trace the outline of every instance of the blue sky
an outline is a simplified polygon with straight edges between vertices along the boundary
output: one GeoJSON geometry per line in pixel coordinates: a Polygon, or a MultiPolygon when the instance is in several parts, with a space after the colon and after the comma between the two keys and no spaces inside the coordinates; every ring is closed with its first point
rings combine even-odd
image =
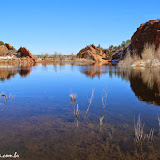
{"type": "Polygon", "coordinates": [[[160,18],[160,10],[159,8],[160,4],[160,0],[131,0],[133,1],[125,0],[6,0],[0,0],[0,40],[1,40],[14,46],[18,49],[21,46],[25,46],[34,54],[48,53],[51,54],[56,51],[63,54],[77,53],[81,49],[87,45],[92,44],[96,45],[101,44],[102,47],[106,48],[111,44],[115,45],[119,45],[124,40],[130,39],[133,34],[140,25],[140,24],[145,22],[151,19],[156,19],[160,18]]]}

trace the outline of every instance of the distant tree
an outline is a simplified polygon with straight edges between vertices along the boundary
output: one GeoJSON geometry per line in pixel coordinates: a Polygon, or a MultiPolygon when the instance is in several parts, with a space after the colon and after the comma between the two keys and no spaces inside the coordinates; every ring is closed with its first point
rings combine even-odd
{"type": "Polygon", "coordinates": [[[73,53],[71,55],[71,60],[74,60],[75,57],[73,53]]]}
{"type": "Polygon", "coordinates": [[[120,44],[118,47],[118,50],[122,49],[121,48],[120,44]]]}
{"type": "Polygon", "coordinates": [[[101,48],[101,45],[99,43],[98,48],[101,48]]]}
{"type": "Polygon", "coordinates": [[[126,40],[125,45],[126,48],[131,42],[131,40],[126,40]]]}
{"type": "Polygon", "coordinates": [[[49,55],[47,53],[42,56],[44,59],[48,58],[49,55]]]}
{"type": "Polygon", "coordinates": [[[82,58],[82,53],[80,51],[79,58],[82,58]]]}
{"type": "Polygon", "coordinates": [[[113,51],[113,47],[115,46],[111,45],[109,47],[110,52],[112,49],[113,51]]]}
{"type": "Polygon", "coordinates": [[[112,48],[117,51],[119,49],[117,48],[119,47],[115,46],[112,48]]]}
{"type": "Polygon", "coordinates": [[[125,42],[124,40],[121,45],[121,47],[123,47],[124,48],[126,43],[125,42]]]}

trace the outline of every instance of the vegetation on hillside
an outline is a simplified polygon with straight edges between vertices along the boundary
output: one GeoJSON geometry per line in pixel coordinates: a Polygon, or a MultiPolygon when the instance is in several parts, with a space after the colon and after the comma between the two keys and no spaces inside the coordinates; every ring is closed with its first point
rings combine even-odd
{"type": "Polygon", "coordinates": [[[0,45],[4,45],[4,42],[2,41],[0,41],[0,45]]]}
{"type": "Polygon", "coordinates": [[[118,66],[120,67],[124,67],[139,66],[154,67],[160,65],[160,47],[156,49],[155,45],[153,44],[146,43],[144,46],[144,48],[141,54],[141,57],[135,50],[131,55],[130,51],[127,52],[125,58],[123,60],[119,61],[118,66]]]}

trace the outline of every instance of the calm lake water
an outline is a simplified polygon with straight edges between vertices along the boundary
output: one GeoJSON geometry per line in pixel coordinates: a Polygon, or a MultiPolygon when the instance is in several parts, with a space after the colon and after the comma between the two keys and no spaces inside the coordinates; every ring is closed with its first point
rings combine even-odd
{"type": "Polygon", "coordinates": [[[160,117],[160,70],[156,69],[136,69],[132,70],[122,69],[112,66],[81,66],[74,64],[64,63],[66,64],[55,64],[34,66],[30,68],[14,68],[10,66],[0,66],[0,91],[2,95],[6,95],[7,97],[1,96],[0,115],[0,154],[13,154],[17,152],[22,160],[82,160],[131,159],[160,159],[160,128],[158,118],[158,114],[160,117]],[[138,141],[135,136],[135,125],[137,125],[137,119],[139,115],[141,122],[142,139],[138,141]],[[78,95],[76,100],[72,101],[70,97],[71,90],[78,95]],[[86,113],[92,93],[92,89],[94,89],[94,95],[87,114],[86,113]],[[77,103],[79,107],[79,114],[76,115],[77,103]],[[106,105],[102,104],[102,96],[104,103],[106,98],[106,105]],[[154,132],[152,137],[152,128],[154,132]],[[107,97],[104,96],[107,92],[107,97]]]}

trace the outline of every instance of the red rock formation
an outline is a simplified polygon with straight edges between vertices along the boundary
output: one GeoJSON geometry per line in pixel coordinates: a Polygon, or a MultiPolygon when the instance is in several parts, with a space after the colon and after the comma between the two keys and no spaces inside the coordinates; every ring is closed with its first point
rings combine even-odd
{"type": "Polygon", "coordinates": [[[8,51],[8,48],[6,46],[2,45],[0,45],[0,54],[8,51]]]}
{"type": "Polygon", "coordinates": [[[14,47],[7,43],[5,43],[5,45],[8,49],[10,51],[17,52],[17,51],[14,47]]]}
{"type": "Polygon", "coordinates": [[[141,55],[142,52],[146,43],[153,44],[158,48],[160,44],[160,20],[151,20],[147,22],[143,24],[142,23],[138,29],[137,27],[137,30],[133,35],[131,39],[131,44],[127,47],[121,51],[117,52],[116,54],[112,56],[112,60],[115,60],[116,63],[117,62],[125,57],[126,54],[128,50],[130,50],[132,54],[134,50],[135,50],[137,54],[141,55]]]}
{"type": "Polygon", "coordinates": [[[103,58],[106,58],[106,55],[103,49],[95,46],[93,45],[89,45],[91,46],[88,46],[81,50],[80,51],[77,55],[79,57],[83,58],[87,58],[97,61],[103,61],[103,58]]]}
{"type": "Polygon", "coordinates": [[[11,45],[7,43],[5,43],[5,45],[8,49],[8,50],[12,49],[11,45]]]}
{"type": "Polygon", "coordinates": [[[18,51],[19,52],[21,52],[21,57],[28,57],[28,61],[29,59],[34,61],[35,63],[36,61],[30,52],[30,51],[23,47],[20,47],[18,51]]]}
{"type": "Polygon", "coordinates": [[[147,22],[143,24],[142,23],[138,29],[137,27],[137,31],[134,34],[131,39],[131,50],[137,50],[138,54],[142,54],[141,53],[143,49],[145,44],[147,43],[151,44],[155,44],[156,48],[159,46],[160,42],[160,20],[151,20],[147,22]]]}

